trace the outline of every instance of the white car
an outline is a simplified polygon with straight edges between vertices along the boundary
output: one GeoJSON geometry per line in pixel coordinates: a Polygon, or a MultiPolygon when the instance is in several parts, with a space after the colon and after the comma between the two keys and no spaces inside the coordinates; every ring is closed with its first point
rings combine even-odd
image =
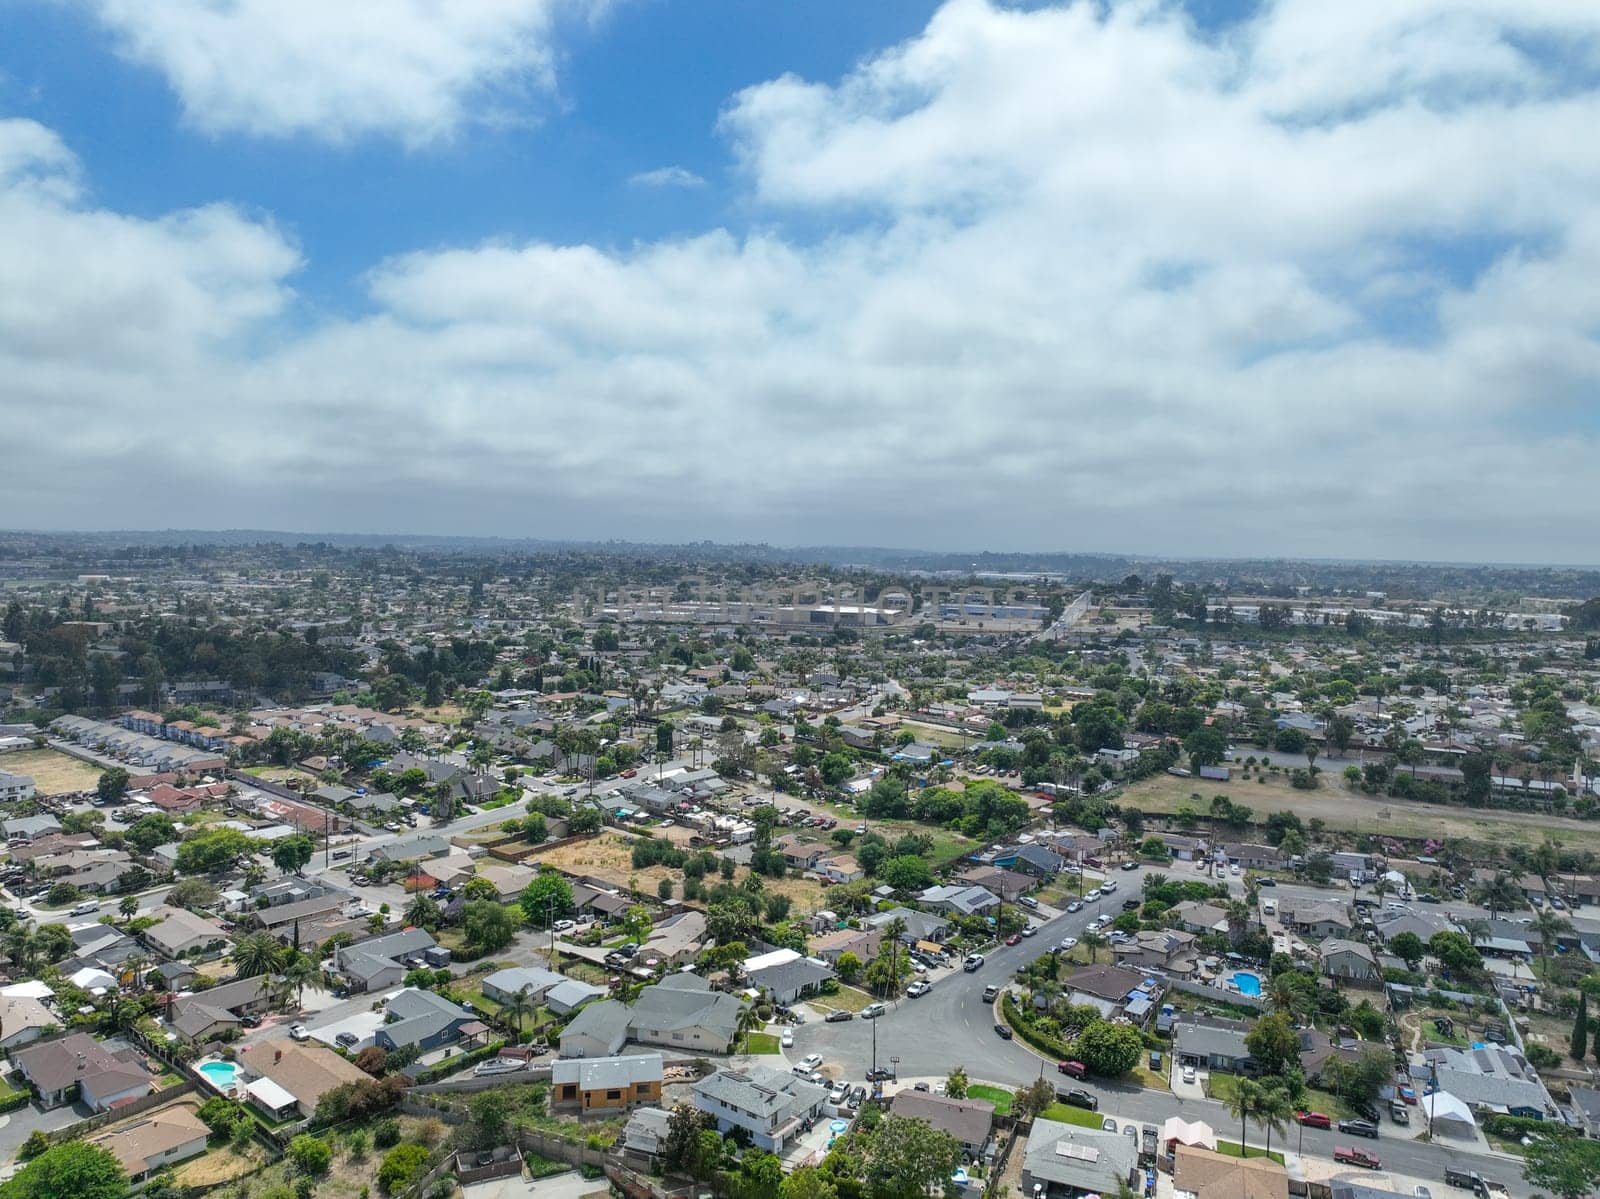
{"type": "Polygon", "coordinates": [[[927,993],[932,989],[930,983],[922,979],[917,979],[910,984],[907,988],[906,993],[908,997],[919,997],[927,993]]]}
{"type": "Polygon", "coordinates": [[[863,1020],[875,1019],[885,1014],[886,1009],[884,1004],[875,1002],[867,1005],[859,1013],[859,1018],[863,1020]]]}
{"type": "Polygon", "coordinates": [[[290,1030],[290,1035],[293,1040],[300,1042],[309,1040],[311,1035],[308,1029],[302,1024],[294,1024],[290,1030]]]}
{"type": "Polygon", "coordinates": [[[1100,888],[1101,894],[1109,894],[1114,893],[1118,888],[1118,883],[1114,880],[1107,880],[1101,884],[1100,888]]]}
{"type": "Polygon", "coordinates": [[[1193,1084],[1196,1080],[1196,1068],[1192,1065],[1184,1065],[1182,1069],[1182,1079],[1185,1084],[1193,1084]]]}
{"type": "Polygon", "coordinates": [[[1067,937],[1060,942],[1059,949],[1064,952],[1073,949],[1078,944],[1078,940],[1073,937],[1067,937]]]}
{"type": "Polygon", "coordinates": [[[802,1072],[813,1072],[817,1070],[822,1063],[823,1059],[820,1054],[813,1053],[802,1059],[795,1069],[797,1073],[802,1072]]]}
{"type": "Polygon", "coordinates": [[[1102,895],[1102,890],[1099,888],[1094,888],[1087,892],[1083,898],[1085,903],[1098,901],[1102,895]]]}
{"type": "Polygon", "coordinates": [[[1038,931],[1038,926],[1031,922],[1026,925],[1022,931],[1022,936],[1026,938],[1030,938],[1036,935],[1038,931]]]}
{"type": "Polygon", "coordinates": [[[557,932],[564,932],[572,929],[576,927],[576,921],[569,919],[559,919],[553,925],[553,930],[557,932]]]}
{"type": "Polygon", "coordinates": [[[794,1035],[792,1030],[785,1028],[780,1035],[780,1044],[782,1048],[789,1048],[793,1046],[794,1042],[794,1035]]]}

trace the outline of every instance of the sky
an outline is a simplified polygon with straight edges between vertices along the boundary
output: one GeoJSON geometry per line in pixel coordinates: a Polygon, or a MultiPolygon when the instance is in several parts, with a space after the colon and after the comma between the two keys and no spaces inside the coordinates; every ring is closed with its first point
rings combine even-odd
{"type": "Polygon", "coordinates": [[[1600,563],[1600,6],[1589,0],[1148,0],[1047,3],[796,0],[0,0],[0,528],[230,528],[1155,553],[1600,563]]]}

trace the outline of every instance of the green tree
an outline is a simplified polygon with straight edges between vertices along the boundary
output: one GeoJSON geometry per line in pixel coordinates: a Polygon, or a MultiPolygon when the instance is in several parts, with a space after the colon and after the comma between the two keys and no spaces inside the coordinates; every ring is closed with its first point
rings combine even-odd
{"type": "Polygon", "coordinates": [[[118,912],[126,919],[131,919],[139,909],[139,902],[137,896],[130,895],[122,897],[118,904],[118,912]]]}
{"type": "Polygon", "coordinates": [[[897,890],[908,892],[920,891],[932,885],[935,880],[929,865],[922,857],[905,855],[891,858],[882,863],[876,873],[883,882],[897,890]]]}
{"type": "Polygon", "coordinates": [[[622,923],[625,934],[633,939],[636,944],[642,944],[653,926],[649,911],[641,905],[632,905],[626,910],[622,923]]]}
{"type": "Polygon", "coordinates": [[[1569,1043],[1571,1056],[1581,1064],[1586,1054],[1588,1043],[1588,1014],[1587,1005],[1588,995],[1580,990],[1578,1007],[1569,1043]]]}
{"type": "Polygon", "coordinates": [[[425,1172],[429,1154],[427,1148],[420,1144],[408,1142],[397,1145],[386,1153],[377,1172],[377,1180],[381,1188],[389,1195],[401,1190],[425,1172]]]}
{"type": "Polygon", "coordinates": [[[802,1166],[793,1171],[783,1179],[778,1192],[779,1199],[837,1199],[838,1192],[831,1178],[818,1167],[802,1166]]]}
{"type": "Polygon", "coordinates": [[[219,826],[211,826],[192,834],[180,843],[176,861],[178,873],[187,875],[208,874],[231,867],[240,859],[253,852],[258,843],[238,830],[219,826]]]}
{"type": "Polygon", "coordinates": [[[854,952],[846,951],[841,953],[835,964],[835,971],[840,980],[847,984],[853,984],[860,975],[863,968],[861,960],[854,952]]]}
{"type": "Polygon", "coordinates": [[[1226,1106],[1231,1116],[1241,1120],[1241,1146],[1248,1147],[1247,1136],[1248,1121],[1256,1112],[1260,1099],[1261,1085],[1249,1078],[1238,1078],[1233,1093],[1226,1098],[1226,1106]]]}
{"type": "Polygon", "coordinates": [[[33,1159],[0,1188],[0,1199],[124,1199],[128,1192],[128,1178],[116,1157],[106,1150],[82,1140],[68,1140],[47,1149],[33,1159]]]}
{"type": "Polygon", "coordinates": [[[1133,1028],[1104,1021],[1098,1021],[1083,1029],[1074,1045],[1075,1056],[1093,1073],[1108,1077],[1116,1077],[1134,1068],[1140,1060],[1143,1044],[1140,1034],[1133,1028]]]}
{"type": "Polygon", "coordinates": [[[1258,1018],[1246,1037],[1246,1045],[1252,1057],[1262,1068],[1264,1074],[1275,1075],[1285,1067],[1298,1062],[1300,1048],[1299,1039],[1288,1015],[1280,1010],[1258,1018]]]}
{"type": "Polygon", "coordinates": [[[1482,957],[1465,934],[1448,930],[1436,933],[1429,939],[1428,947],[1433,956],[1448,970],[1469,975],[1477,974],[1483,967],[1482,957]]]}
{"type": "Polygon", "coordinates": [[[126,842],[140,852],[147,853],[161,845],[177,841],[179,837],[174,822],[166,816],[153,814],[143,817],[128,828],[125,834],[126,842]]]}
{"type": "Polygon", "coordinates": [[[1226,759],[1227,739],[1218,729],[1208,726],[1202,726],[1189,734],[1184,741],[1184,749],[1195,768],[1219,764],[1226,759]]]}
{"type": "Polygon", "coordinates": [[[969,1081],[964,1066],[958,1065],[951,1070],[946,1081],[946,1095],[953,1099],[963,1099],[967,1097],[969,1086],[969,1081]]]}
{"type": "MultiPolygon", "coordinates": [[[[404,918],[408,924],[430,930],[437,929],[442,921],[442,912],[438,903],[431,896],[419,893],[410,901],[404,912],[404,918]]],[[[491,883],[490,898],[495,894],[491,883]]]]}
{"type": "Polygon", "coordinates": [[[315,851],[315,845],[310,835],[298,834],[280,839],[272,843],[271,854],[272,860],[279,870],[285,873],[298,873],[311,859],[315,851]]]}
{"type": "Polygon", "coordinates": [[[1410,970],[1415,971],[1422,962],[1426,952],[1426,945],[1416,933],[1405,931],[1395,936],[1390,942],[1390,950],[1405,962],[1410,970]]]}
{"type": "Polygon", "coordinates": [[[477,1148],[488,1148],[506,1144],[510,1138],[512,1130],[511,1117],[511,1107],[506,1094],[501,1091],[489,1090],[476,1094],[468,1104],[471,1123],[471,1134],[477,1148]]]}
{"type": "Polygon", "coordinates": [[[316,1176],[325,1173],[331,1163],[332,1152],[328,1143],[320,1138],[303,1132],[292,1139],[287,1148],[287,1154],[294,1166],[303,1174],[316,1176]]]}
{"type": "Polygon", "coordinates": [[[1572,1136],[1553,1134],[1535,1136],[1532,1144],[1524,1149],[1523,1179],[1537,1190],[1547,1192],[1558,1199],[1580,1199],[1600,1193],[1600,1142],[1572,1136]]]}
{"type": "Polygon", "coordinates": [[[931,1191],[942,1188],[962,1159],[962,1145],[950,1134],[933,1128],[926,1121],[891,1115],[883,1121],[864,1147],[862,1164],[870,1199],[923,1199],[931,1191]]]}
{"type": "Polygon", "coordinates": [[[97,795],[108,803],[119,801],[126,793],[131,775],[125,768],[118,766],[103,771],[97,781],[96,787],[97,795]]]}
{"type": "Polygon", "coordinates": [[[480,900],[466,903],[463,914],[463,929],[467,942],[471,945],[486,952],[493,952],[510,944],[515,938],[516,924],[508,908],[495,901],[480,900]]]}
{"type": "Polygon", "coordinates": [[[296,988],[297,998],[297,1006],[304,1008],[304,987],[321,981],[322,973],[319,961],[309,953],[300,952],[292,955],[283,968],[283,975],[286,985],[296,988]]]}
{"type": "Polygon", "coordinates": [[[572,888],[566,878],[555,870],[543,869],[529,884],[520,897],[519,903],[526,921],[535,927],[548,928],[554,921],[570,915],[574,906],[572,888]]]}

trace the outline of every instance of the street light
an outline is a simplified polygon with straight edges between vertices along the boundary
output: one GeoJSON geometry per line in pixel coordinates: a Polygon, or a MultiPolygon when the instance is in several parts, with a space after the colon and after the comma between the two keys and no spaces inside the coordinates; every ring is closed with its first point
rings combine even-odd
{"type": "Polygon", "coordinates": [[[898,1081],[898,1065],[900,1058],[896,1055],[891,1055],[891,1070],[895,1081],[898,1081]]]}

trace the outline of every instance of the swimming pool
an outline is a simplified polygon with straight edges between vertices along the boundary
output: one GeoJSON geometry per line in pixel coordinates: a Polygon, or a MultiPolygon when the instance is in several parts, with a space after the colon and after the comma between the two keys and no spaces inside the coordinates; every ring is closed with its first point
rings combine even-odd
{"type": "Polygon", "coordinates": [[[1261,979],[1257,974],[1245,971],[1236,971],[1230,976],[1230,981],[1240,994],[1245,996],[1258,997],[1262,994],[1261,979]]]}
{"type": "Polygon", "coordinates": [[[213,1087],[224,1093],[230,1093],[236,1085],[239,1068],[235,1063],[219,1060],[200,1063],[197,1069],[213,1087]]]}

